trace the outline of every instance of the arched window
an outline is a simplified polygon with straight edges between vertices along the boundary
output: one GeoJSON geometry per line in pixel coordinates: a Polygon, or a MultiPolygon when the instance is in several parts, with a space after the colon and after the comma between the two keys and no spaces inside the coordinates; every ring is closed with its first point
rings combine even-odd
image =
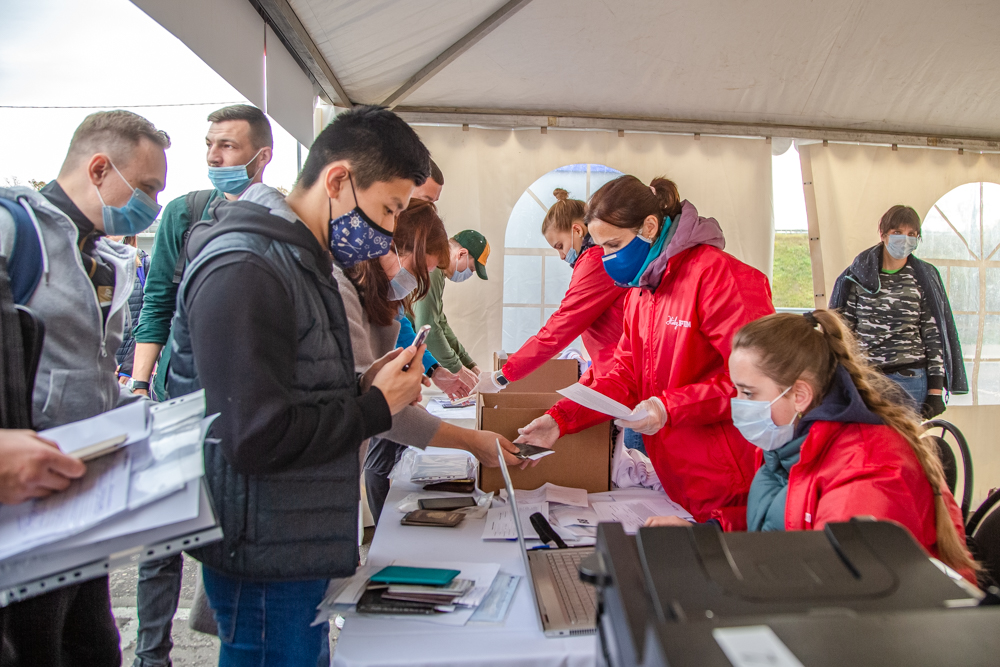
{"type": "Polygon", "coordinates": [[[552,313],[558,308],[570,281],[572,270],[547,243],[541,233],[541,225],[548,208],[557,201],[552,193],[557,187],[567,190],[572,198],[587,201],[598,188],[621,175],[619,171],[600,164],[572,164],[554,170],[537,179],[521,196],[512,211],[506,230],[504,256],[503,319],[503,350],[513,353],[529,338],[537,332],[552,313]]]}
{"type": "Polygon", "coordinates": [[[926,215],[922,227],[922,241],[916,255],[936,265],[941,272],[954,313],[970,385],[970,395],[953,397],[951,404],[1000,404],[1000,185],[986,182],[963,184],[944,195],[926,215]]]}

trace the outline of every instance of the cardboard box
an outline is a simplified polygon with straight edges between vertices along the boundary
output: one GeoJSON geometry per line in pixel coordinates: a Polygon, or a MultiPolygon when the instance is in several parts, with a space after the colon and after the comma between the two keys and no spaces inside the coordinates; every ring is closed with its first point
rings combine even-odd
{"type": "MultiPolygon", "coordinates": [[[[590,493],[608,491],[611,487],[610,475],[613,446],[609,421],[581,432],[560,438],[554,448],[556,452],[541,459],[537,466],[522,470],[511,467],[510,474],[514,487],[520,489],[535,489],[547,482],[563,486],[586,489],[590,493]]],[[[497,394],[480,394],[477,410],[478,429],[496,432],[512,441],[518,436],[517,430],[543,414],[563,397],[554,393],[507,393],[507,389],[497,394]]],[[[505,486],[500,468],[488,468],[480,466],[479,486],[484,492],[497,491],[505,486]]]]}
{"type": "MultiPolygon", "coordinates": [[[[579,364],[575,359],[553,359],[544,363],[532,373],[518,381],[512,382],[503,390],[503,394],[524,393],[545,393],[554,392],[576,383],[580,379],[579,364]]],[[[494,370],[500,370],[507,359],[507,352],[494,352],[494,370]]]]}

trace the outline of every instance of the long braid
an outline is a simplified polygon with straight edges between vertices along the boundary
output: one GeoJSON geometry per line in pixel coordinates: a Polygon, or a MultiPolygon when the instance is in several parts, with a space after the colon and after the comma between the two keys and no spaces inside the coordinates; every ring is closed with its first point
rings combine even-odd
{"type": "Polygon", "coordinates": [[[742,328],[733,339],[733,349],[746,348],[759,352],[761,367],[765,374],[782,386],[789,386],[801,377],[814,386],[814,408],[827,393],[839,363],[846,369],[867,407],[907,440],[920,463],[933,491],[938,554],[943,562],[957,570],[969,569],[974,571],[980,568],[971,558],[953,523],[942,493],[946,486],[943,469],[933,443],[922,436],[922,430],[916,413],[896,399],[902,391],[897,385],[873,368],[860,353],[855,339],[835,311],[817,310],[804,317],[789,313],[771,315],[751,323],[742,328]]]}
{"type": "Polygon", "coordinates": [[[946,486],[944,471],[934,444],[929,439],[922,437],[922,429],[915,411],[889,398],[899,394],[900,388],[865,361],[858,350],[856,341],[837,314],[826,310],[818,310],[812,314],[821,326],[825,339],[837,360],[849,373],[858,391],[868,408],[907,440],[921,465],[933,490],[936,520],[937,550],[941,560],[956,570],[968,569],[976,570],[979,566],[970,556],[955,527],[942,493],[946,486]]]}

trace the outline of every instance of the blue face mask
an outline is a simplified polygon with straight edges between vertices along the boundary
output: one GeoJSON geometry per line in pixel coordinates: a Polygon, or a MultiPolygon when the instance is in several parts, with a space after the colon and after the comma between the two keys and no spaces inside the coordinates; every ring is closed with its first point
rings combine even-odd
{"type": "Polygon", "coordinates": [[[906,259],[917,247],[919,242],[919,237],[913,237],[902,234],[890,234],[886,246],[887,250],[892,257],[898,260],[906,259]]]}
{"type": "MultiPolygon", "coordinates": [[[[132,195],[123,207],[114,207],[106,205],[99,189],[94,185],[102,205],[102,215],[105,234],[113,236],[132,236],[144,231],[152,225],[161,208],[157,203],[144,192],[136,188],[132,188],[132,195]]],[[[113,163],[112,168],[126,184],[132,187],[113,163]]]]}
{"type": "Polygon", "coordinates": [[[792,388],[790,386],[771,402],[735,398],[731,399],[731,412],[733,424],[740,432],[746,440],[765,451],[775,451],[793,439],[795,418],[790,424],[779,426],[775,424],[771,415],[771,406],[786,394],[792,388]]]}
{"type": "Polygon", "coordinates": [[[253,177],[249,176],[247,168],[260,154],[262,147],[247,164],[221,167],[208,166],[208,176],[214,187],[224,193],[232,195],[238,195],[245,191],[259,171],[259,167],[255,172],[253,177]]]}
{"type": "Polygon", "coordinates": [[[575,263],[579,256],[578,252],[575,248],[571,248],[566,254],[564,260],[572,266],[575,263]]]}
{"type": "Polygon", "coordinates": [[[603,257],[603,264],[606,271],[613,280],[620,285],[627,285],[639,276],[639,272],[643,266],[649,254],[652,242],[638,234],[629,244],[615,252],[603,257]]]}
{"type": "Polygon", "coordinates": [[[357,204],[356,193],[352,179],[349,175],[355,195],[356,206],[350,211],[333,220],[332,215],[332,200],[330,200],[331,215],[329,244],[332,255],[344,268],[349,268],[363,261],[379,257],[388,253],[391,246],[392,234],[378,225],[367,216],[357,204]]]}

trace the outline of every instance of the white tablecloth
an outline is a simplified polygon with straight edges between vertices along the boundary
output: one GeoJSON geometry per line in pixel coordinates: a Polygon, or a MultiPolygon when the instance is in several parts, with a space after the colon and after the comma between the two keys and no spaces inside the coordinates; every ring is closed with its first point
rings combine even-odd
{"type": "MultiPolygon", "coordinates": [[[[338,667],[421,667],[471,666],[566,667],[588,667],[595,664],[596,637],[546,638],[541,630],[528,581],[521,578],[504,626],[467,625],[455,628],[418,621],[402,621],[353,616],[348,618],[335,646],[334,664],[338,667]]],[[[401,526],[395,505],[408,493],[421,489],[409,483],[393,483],[368,558],[369,564],[384,565],[395,559],[426,561],[430,566],[436,561],[495,562],[501,564],[501,572],[525,576],[517,542],[483,542],[481,537],[486,519],[467,520],[455,528],[401,526]]]]}

